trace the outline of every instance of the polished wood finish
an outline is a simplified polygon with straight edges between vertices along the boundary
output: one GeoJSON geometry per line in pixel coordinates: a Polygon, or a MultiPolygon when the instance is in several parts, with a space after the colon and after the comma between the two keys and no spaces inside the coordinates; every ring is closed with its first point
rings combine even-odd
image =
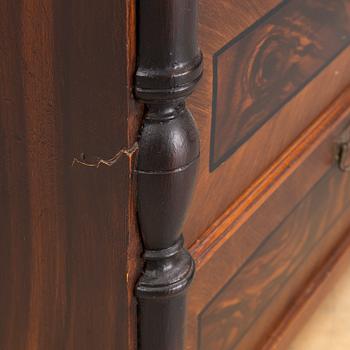
{"type": "MultiPolygon", "coordinates": [[[[337,167],[337,157],[339,149],[335,145],[342,141],[342,134],[344,129],[350,121],[349,116],[350,91],[346,91],[314,122],[296,142],[289,147],[286,151],[227,211],[223,216],[219,218],[191,248],[191,252],[195,259],[197,267],[196,277],[190,290],[188,306],[189,310],[188,327],[188,334],[197,334],[201,331],[198,322],[198,317],[215,295],[219,293],[226,284],[245,262],[283,221],[293,209],[332,166],[341,176],[345,176],[337,167]]],[[[255,325],[240,342],[246,346],[239,344],[237,349],[245,349],[254,344],[261,343],[261,337],[266,335],[267,324],[271,324],[268,315],[262,325],[255,325]],[[256,336],[252,335],[256,330],[256,336]]],[[[331,237],[313,264],[308,256],[305,267],[305,274],[311,273],[324,254],[328,254],[338,235],[331,237]],[[310,270],[306,269],[310,263],[310,270]]],[[[303,281],[293,278],[286,288],[291,292],[284,296],[283,302],[288,304],[293,293],[298,293],[303,281]]],[[[273,312],[275,323],[281,317],[281,313],[285,306],[276,304],[269,307],[267,313],[271,319],[273,312]]],[[[197,349],[199,345],[195,337],[187,336],[186,346],[191,349],[197,349]]],[[[339,200],[348,194],[345,190],[343,195],[338,194],[339,200]]],[[[350,225],[346,216],[342,224],[350,225]]],[[[254,289],[258,294],[261,289],[254,289]]]]}
{"type": "Polygon", "coordinates": [[[255,319],[268,309],[277,294],[288,284],[290,279],[302,270],[309,255],[314,253],[318,245],[329,232],[349,203],[349,196],[342,195],[350,185],[350,176],[345,177],[335,165],[311,190],[274,231],[267,238],[242,266],[205,308],[199,316],[199,349],[234,349],[241,339],[254,325],[255,319]]]}
{"type": "Polygon", "coordinates": [[[181,350],[211,349],[258,350],[286,346],[319,293],[308,293],[308,288],[320,289],[329,266],[335,271],[348,240],[350,225],[348,154],[350,139],[350,73],[349,18],[350,0],[234,0],[148,0],[57,1],[49,0],[6,0],[0,3],[0,151],[0,349],[23,350],[140,349],[181,350]]]}
{"type": "Polygon", "coordinates": [[[197,0],[154,0],[147,2],[140,2],[138,8],[138,63],[135,78],[135,96],[145,104],[145,115],[139,138],[139,149],[136,169],[137,179],[137,204],[138,218],[144,249],[144,271],[137,283],[139,350],[183,350],[185,316],[186,310],[186,290],[192,280],[194,272],[194,262],[187,250],[183,248],[182,226],[192,195],[199,159],[199,135],[193,118],[185,104],[185,100],[191,93],[202,74],[202,56],[197,43],[197,0]]]}
{"type": "Polygon", "coordinates": [[[213,170],[233,153],[284,106],[309,82],[314,78],[350,44],[350,7],[349,2],[345,0],[334,2],[314,0],[296,0],[283,2],[277,6],[235,38],[229,42],[213,55],[213,93],[211,151],[210,167],[213,170]]]}
{"type": "MultiPolygon", "coordinates": [[[[338,155],[338,149],[334,150],[332,143],[335,136],[338,144],[342,144],[344,140],[343,133],[348,134],[348,128],[343,129],[350,111],[349,103],[350,99],[350,89],[348,89],[299,137],[262,175],[224,212],[202,235],[190,249],[199,269],[230,239],[234,239],[235,232],[251,219],[252,215],[268,202],[282,186],[287,187],[286,183],[295,172],[304,172],[308,174],[307,179],[301,176],[291,189],[294,195],[301,195],[305,189],[320,178],[331,163],[336,162],[338,155]],[[305,166],[305,161],[315,152],[319,154],[317,161],[305,166]]],[[[290,196],[288,203],[281,202],[281,209],[285,215],[293,202],[294,197],[290,196]]]]}
{"type": "Polygon", "coordinates": [[[188,105],[194,116],[199,127],[201,138],[201,159],[199,170],[198,183],[184,228],[185,241],[188,246],[194,243],[202,234],[251,184],[263,174],[271,165],[299,136],[320,114],[328,106],[339,96],[349,83],[350,69],[349,61],[350,57],[350,50],[349,46],[342,52],[311,81],[306,85],[233,154],[213,172],[209,172],[210,156],[210,144],[212,113],[213,77],[213,55],[224,46],[247,29],[281,3],[281,1],[268,0],[233,1],[219,0],[214,7],[211,0],[200,0],[199,5],[199,40],[204,58],[204,74],[195,91],[188,99],[188,105]]]}
{"type": "MultiPolygon", "coordinates": [[[[349,215],[350,211],[348,207],[336,221],[333,226],[323,238],[305,261],[302,268],[293,276],[292,280],[281,289],[279,293],[275,295],[273,301],[264,313],[263,312],[254,324],[254,327],[242,339],[237,349],[244,350],[248,348],[255,349],[261,349],[265,347],[266,342],[278,327],[284,322],[285,318],[291,310],[299,298],[305,291],[311,278],[320,273],[326,261],[337,253],[337,248],[346,240],[349,229],[349,215]]],[[[319,304],[322,299],[312,301],[319,304]]],[[[298,327],[303,327],[302,321],[298,327]]],[[[299,330],[295,327],[294,332],[299,330]]],[[[286,342],[288,336],[286,335],[286,342]]]]}
{"type": "MultiPolygon", "coordinates": [[[[235,350],[260,349],[288,311],[293,299],[300,295],[311,275],[316,274],[323,261],[335,251],[335,245],[349,228],[348,210],[329,228],[314,253],[305,255],[303,268],[279,288],[272,301],[259,315],[252,316],[256,320],[245,334],[240,328],[247,324],[244,311],[236,329],[240,335],[234,333],[231,322],[224,317],[212,318],[213,313],[208,314],[204,323],[199,319],[213,298],[223,292],[224,287],[261,246],[323,176],[332,168],[341,178],[349,176],[337,169],[339,162],[339,144],[345,141],[340,136],[349,122],[350,91],[346,88],[350,84],[349,47],[349,14],[350,2],[346,0],[333,3],[318,1],[297,2],[272,0],[233,1],[219,0],[214,7],[210,0],[200,0],[199,5],[199,40],[204,59],[204,77],[187,101],[199,127],[201,138],[201,158],[197,186],[184,229],[185,242],[196,262],[196,276],[189,291],[187,329],[185,349],[199,349],[200,345],[215,348],[226,342],[228,349],[236,341],[235,350]],[[229,152],[215,164],[210,162],[215,158],[210,152],[213,139],[212,125],[215,109],[231,105],[221,116],[226,121],[215,141],[229,152]],[[250,121],[245,117],[240,120],[240,113],[260,96],[265,96],[250,121]],[[240,110],[236,99],[242,98],[244,109],[240,110]],[[278,39],[285,50],[278,50],[281,45],[273,45],[278,39]],[[217,330],[216,337],[208,335],[212,329],[217,330]],[[258,80],[250,77],[260,77],[265,73],[266,79],[258,80]],[[259,91],[256,81],[266,88],[259,91]],[[273,65],[274,56],[281,65],[273,65]],[[215,80],[215,73],[221,73],[220,79],[215,80]],[[206,335],[200,344],[201,332],[206,335]],[[288,74],[294,69],[299,74],[288,74]],[[344,35],[338,38],[338,30],[344,35]],[[245,64],[236,64],[241,59],[245,64]],[[247,94],[253,98],[244,99],[247,94]],[[328,26],[328,21],[336,23],[328,26]]],[[[239,282],[226,291],[228,300],[234,300],[240,289],[239,282]]],[[[258,286],[249,291],[257,296],[262,289],[258,286]]],[[[344,196],[349,194],[344,187],[344,196]]]]}
{"type": "Polygon", "coordinates": [[[96,166],[100,160],[111,159],[122,150],[131,149],[136,137],[126,117],[136,115],[130,95],[131,81],[133,34],[128,28],[132,26],[133,6],[125,1],[105,0],[101,2],[83,1],[20,0],[16,1],[5,0],[0,3],[1,48],[0,61],[0,141],[1,152],[0,173],[0,349],[17,350],[68,350],[125,349],[132,348],[133,319],[134,307],[131,298],[133,268],[128,279],[128,271],[135,257],[128,259],[129,251],[133,250],[128,227],[132,218],[132,206],[128,204],[131,195],[130,176],[133,154],[124,151],[114,164],[96,166]]]}

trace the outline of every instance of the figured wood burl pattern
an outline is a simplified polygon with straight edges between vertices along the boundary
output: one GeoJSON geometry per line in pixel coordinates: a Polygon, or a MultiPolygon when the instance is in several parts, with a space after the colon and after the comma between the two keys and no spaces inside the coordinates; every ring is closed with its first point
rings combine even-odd
{"type": "Polygon", "coordinates": [[[327,233],[339,216],[349,204],[349,195],[350,177],[342,175],[338,169],[332,168],[313,188],[295,208],[291,213],[271,234],[217,295],[212,300],[199,316],[199,342],[201,350],[226,350],[233,349],[254,324],[255,320],[267,309],[269,304],[298,269],[303,267],[303,262],[327,233]]]}
{"type": "MultiPolygon", "coordinates": [[[[285,218],[335,162],[334,144],[342,141],[342,135],[349,122],[349,92],[347,89],[326,111],[293,143],[249,189],[236,201],[226,211],[190,249],[196,261],[197,274],[189,295],[189,308],[188,327],[186,345],[188,349],[198,349],[198,339],[191,334],[197,334],[199,328],[198,316],[206,306],[220,291],[228,281],[271,233],[285,218]]],[[[273,327],[281,321],[281,312],[285,313],[291,298],[305,285],[310,273],[316,270],[321,259],[330,252],[337,239],[337,229],[333,227],[332,232],[313,253],[311,259],[307,259],[302,271],[293,277],[269,306],[266,311],[250,331],[242,338],[237,349],[253,349],[258,342],[261,346],[262,337],[270,336],[273,327]]],[[[342,214],[343,221],[345,226],[349,222],[346,215],[342,214]]],[[[339,230],[339,234],[344,233],[345,228],[339,230]]],[[[219,170],[212,174],[218,174],[219,170]]],[[[345,214],[349,214],[349,208],[345,214]]]]}
{"type": "Polygon", "coordinates": [[[212,107],[212,88],[213,72],[212,62],[214,53],[241,33],[278,5],[282,1],[274,0],[256,0],[242,1],[218,0],[213,7],[213,0],[200,0],[199,5],[199,34],[200,44],[204,57],[204,74],[200,82],[188,101],[188,105],[195,119],[200,131],[201,143],[201,159],[197,184],[193,199],[184,228],[184,235],[187,247],[192,245],[203,233],[242,193],[246,189],[266,171],[271,165],[299,136],[341,93],[350,82],[350,70],[349,60],[350,54],[350,46],[343,51],[293,98],[286,104],[228,159],[213,172],[209,172],[210,138],[212,107]]]}
{"type": "Polygon", "coordinates": [[[213,55],[213,106],[210,166],[212,171],[232,154],[311,80],[348,46],[350,42],[350,0],[333,1],[323,0],[296,0],[292,1],[284,1],[213,55]]]}

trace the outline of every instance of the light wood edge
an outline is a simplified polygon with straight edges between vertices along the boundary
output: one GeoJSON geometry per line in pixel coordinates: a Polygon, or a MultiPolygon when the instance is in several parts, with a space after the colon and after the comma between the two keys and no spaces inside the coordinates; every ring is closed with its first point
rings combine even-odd
{"type": "Polygon", "coordinates": [[[316,310],[322,300],[332,288],[332,287],[342,274],[343,271],[349,266],[350,260],[350,233],[349,231],[343,236],[335,250],[333,250],[316,274],[307,284],[295,302],[284,316],[277,327],[265,342],[260,350],[286,350],[298,331],[305,325],[308,320],[316,310]]]}
{"type": "Polygon", "coordinates": [[[234,235],[237,231],[261,206],[286,180],[290,176],[296,171],[299,166],[339,125],[350,113],[350,88],[347,88],[316,121],[312,123],[288,149],[251,185],[204,233],[190,248],[190,252],[196,262],[197,272],[207,262],[224,243],[234,235]]]}

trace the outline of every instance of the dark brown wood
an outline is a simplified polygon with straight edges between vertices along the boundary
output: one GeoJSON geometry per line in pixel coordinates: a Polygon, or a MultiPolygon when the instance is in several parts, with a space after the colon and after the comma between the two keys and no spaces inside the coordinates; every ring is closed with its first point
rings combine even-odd
{"type": "Polygon", "coordinates": [[[127,1],[102,0],[98,1],[5,0],[0,3],[0,149],[0,348],[10,350],[125,350],[130,348],[133,306],[129,297],[130,283],[128,279],[129,223],[127,219],[129,215],[131,153],[122,152],[115,164],[96,166],[99,161],[111,159],[122,150],[128,151],[136,140],[129,129],[127,117],[134,113],[130,99],[131,81],[128,46],[131,51],[134,44],[132,33],[128,32],[131,8],[127,1]]]}
{"type": "Polygon", "coordinates": [[[350,3],[346,0],[331,2],[324,0],[297,0],[295,1],[284,1],[215,53],[213,59],[213,107],[210,168],[213,170],[231,155],[286,104],[310,81],[314,78],[350,44],[350,3]]]}
{"type": "Polygon", "coordinates": [[[305,286],[335,251],[350,223],[348,173],[338,170],[347,168],[345,145],[350,138],[338,138],[349,122],[350,90],[344,91],[350,80],[349,14],[350,0],[328,1],[300,0],[202,0],[198,1],[198,40],[203,51],[204,76],[196,88],[202,69],[202,57],[197,44],[197,13],[195,0],[105,0],[99,1],[3,0],[0,9],[0,349],[8,350],[134,350],[138,347],[148,350],[196,350],[201,332],[203,346],[216,349],[234,344],[237,350],[268,348],[276,334],[280,337],[293,300],[305,294],[305,286]],[[240,147],[211,173],[209,168],[213,96],[214,62],[218,60],[217,101],[225,110],[226,123],[215,140],[224,148],[241,141],[240,147]],[[241,318],[228,311],[236,295],[244,306],[241,318]],[[330,179],[331,188],[318,181],[329,171],[339,180],[330,179]],[[334,213],[342,213],[330,228],[326,227],[334,213]],[[242,125],[231,135],[232,120],[242,125]],[[239,110],[237,98],[247,107],[239,110]]]}
{"type": "MultiPolygon", "coordinates": [[[[292,203],[316,182],[323,176],[325,172],[338,158],[339,144],[350,138],[346,125],[350,111],[350,89],[347,89],[308,129],[283,153],[271,165],[233,204],[208,228],[191,248],[192,254],[199,268],[214,256],[227,241],[235,238],[236,231],[249,220],[253,221],[251,216],[261,208],[268,207],[265,215],[269,215],[269,210],[274,212],[274,219],[281,210],[281,218],[285,216],[291,208],[292,203]],[[288,191],[289,185],[289,200],[275,198],[275,194],[279,192],[288,191]],[[300,174],[297,180],[293,180],[295,173],[300,174]],[[278,210],[272,202],[278,201],[278,210]],[[317,159],[309,161],[310,156],[317,159]],[[333,143],[338,144],[334,150],[333,143]]],[[[268,222],[273,223],[272,218],[268,222]]]]}
{"type": "Polygon", "coordinates": [[[182,228],[193,190],[199,157],[199,135],[193,119],[185,104],[185,98],[190,95],[202,72],[202,56],[198,48],[196,35],[197,19],[197,0],[154,0],[139,2],[138,11],[138,62],[135,80],[135,96],[145,104],[145,116],[140,134],[137,167],[137,205],[139,225],[143,240],[145,265],[143,273],[136,285],[136,293],[139,303],[138,308],[139,348],[143,350],[183,350],[186,291],[194,275],[194,260],[183,247],[182,228]]]}

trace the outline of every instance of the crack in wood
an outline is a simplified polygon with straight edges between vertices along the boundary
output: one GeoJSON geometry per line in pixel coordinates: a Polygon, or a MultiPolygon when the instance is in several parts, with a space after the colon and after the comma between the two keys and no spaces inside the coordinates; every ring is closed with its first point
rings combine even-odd
{"type": "Polygon", "coordinates": [[[86,161],[75,157],[72,162],[72,166],[79,165],[85,166],[88,167],[98,168],[102,165],[105,165],[109,167],[113,166],[120,158],[123,155],[125,155],[130,159],[138,149],[138,143],[136,142],[129,148],[124,148],[119,151],[112,157],[108,159],[97,158],[96,161],[92,162],[88,162],[86,161]]]}

